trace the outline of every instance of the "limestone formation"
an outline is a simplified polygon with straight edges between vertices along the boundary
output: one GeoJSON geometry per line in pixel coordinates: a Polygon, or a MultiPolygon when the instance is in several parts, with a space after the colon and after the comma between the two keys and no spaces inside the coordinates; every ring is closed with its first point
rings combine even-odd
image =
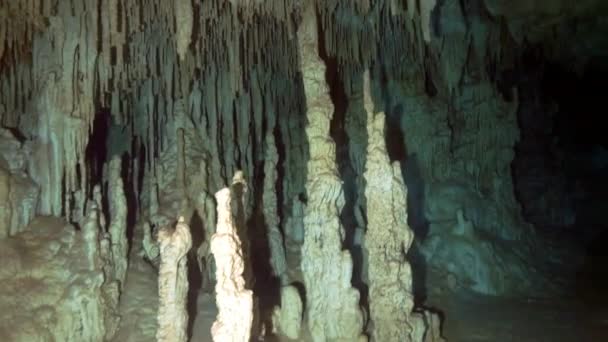
{"type": "Polygon", "coordinates": [[[34,217],[39,193],[38,186],[32,181],[27,172],[27,161],[28,153],[27,148],[23,146],[11,132],[3,128],[0,128],[0,197],[3,201],[0,205],[0,238],[16,234],[22,231],[31,221],[34,217]]]}
{"type": "Polygon", "coordinates": [[[91,205],[82,224],[82,232],[86,247],[85,248],[87,261],[88,261],[90,270],[94,270],[100,267],[101,263],[100,254],[100,239],[101,227],[99,223],[99,210],[96,205],[91,205]]]}
{"type": "Polygon", "coordinates": [[[359,292],[351,286],[353,264],[350,253],[342,248],[344,237],[344,229],[341,225],[339,215],[344,205],[344,195],[335,160],[335,145],[329,135],[330,123],[334,108],[325,79],[325,64],[319,56],[319,44],[317,22],[313,6],[309,4],[304,10],[302,21],[297,31],[300,62],[306,98],[308,123],[306,130],[310,151],[310,159],[307,165],[306,195],[308,200],[304,214],[304,240],[301,265],[306,291],[307,322],[313,341],[320,342],[329,340],[348,341],[365,341],[366,337],[363,333],[363,316],[359,306],[359,292]]]}
{"type": "Polygon", "coordinates": [[[233,221],[231,205],[232,201],[232,195],[230,189],[226,188],[217,192],[215,196],[217,204],[217,227],[211,241],[211,248],[216,264],[216,301],[219,313],[212,327],[213,340],[217,342],[233,342],[248,341],[251,333],[253,318],[253,304],[252,291],[245,288],[245,280],[243,274],[245,267],[245,263],[241,246],[241,241],[237,233],[237,229],[233,221]]]}
{"type": "Polygon", "coordinates": [[[108,170],[109,172],[109,182],[108,187],[109,195],[110,223],[108,229],[111,237],[113,262],[115,269],[115,277],[123,287],[126,278],[127,266],[128,243],[127,238],[127,206],[121,174],[121,162],[120,158],[116,157],[110,162],[108,170]]]}
{"type": "Polygon", "coordinates": [[[276,189],[278,153],[275,144],[274,133],[272,129],[268,129],[265,139],[264,180],[263,205],[264,216],[269,244],[272,270],[275,276],[284,284],[287,282],[287,268],[284,244],[283,236],[279,229],[279,221],[276,189]]]}
{"type": "Polygon", "coordinates": [[[204,235],[203,240],[196,252],[199,269],[203,278],[203,283],[202,287],[205,288],[210,285],[211,281],[215,278],[213,262],[210,246],[211,239],[216,230],[216,207],[214,197],[207,192],[207,191],[202,190],[196,198],[195,203],[196,209],[199,216],[203,222],[204,235]]]}
{"type": "MultiPolygon", "coordinates": [[[[541,281],[544,274],[572,261],[526,223],[517,199],[535,201],[532,212],[549,215],[542,225],[582,223],[574,214],[584,202],[560,200],[572,196],[568,178],[558,185],[545,176],[558,160],[539,159],[543,165],[528,182],[511,172],[525,122],[519,119],[533,101],[543,104],[527,111],[542,112],[554,101],[521,86],[531,80],[539,90],[554,69],[587,76],[604,67],[608,7],[603,0],[342,0],[320,1],[278,0],[140,0],[0,0],[0,244],[1,261],[12,259],[0,271],[0,298],[14,317],[0,311],[0,340],[111,341],[117,319],[115,308],[119,295],[146,282],[154,288],[160,246],[154,241],[160,227],[172,226],[175,217],[193,218],[193,248],[188,258],[197,258],[205,290],[211,290],[216,279],[210,238],[216,233],[216,191],[231,186],[230,209],[242,264],[243,291],[262,288],[277,277],[285,294],[276,318],[279,332],[294,337],[299,305],[290,286],[301,287],[305,321],[300,334],[316,341],[364,339],[362,333],[393,334],[393,327],[376,331],[373,326],[422,317],[411,324],[415,336],[423,336],[432,318],[412,314],[407,262],[403,258],[412,237],[405,223],[405,193],[411,229],[429,234],[414,241],[429,274],[422,286],[435,287],[435,276],[451,279],[453,287],[489,294],[544,292],[554,280],[541,281]],[[366,116],[358,94],[362,72],[371,66],[376,77],[373,92],[377,111],[386,114],[386,131],[371,124],[374,145],[386,137],[386,152],[376,145],[370,147],[369,188],[363,176],[367,149],[366,116]],[[380,319],[395,303],[384,301],[377,288],[396,293],[403,310],[380,319]],[[527,197],[513,196],[514,182],[527,187],[527,197]],[[61,229],[39,224],[50,216],[61,229]],[[402,165],[403,180],[396,165],[389,165],[386,156],[402,165]],[[238,169],[249,178],[230,180],[238,169]],[[547,192],[537,192],[536,183],[545,182],[547,192]],[[361,306],[372,309],[370,323],[361,306]],[[142,276],[128,284],[132,271],[142,276]],[[127,258],[128,246],[133,246],[134,256],[127,258]]],[[[138,318],[123,304],[123,333],[138,318]]],[[[564,142],[532,146],[540,155],[564,142]]],[[[542,123],[548,141],[553,118],[542,123]]],[[[522,171],[534,171],[525,160],[522,171]]],[[[146,327],[148,339],[155,325],[146,327]]]]}
{"type": "Polygon", "coordinates": [[[175,16],[177,20],[176,27],[177,27],[176,38],[176,49],[181,61],[184,60],[189,46],[193,28],[193,13],[192,2],[187,0],[178,0],[174,2],[175,6],[175,16]]]}
{"type": "Polygon", "coordinates": [[[11,227],[12,205],[10,199],[10,173],[0,165],[0,239],[4,238],[9,236],[11,227]]]}
{"type": "Polygon", "coordinates": [[[151,261],[155,261],[159,257],[160,253],[158,243],[153,239],[152,235],[152,231],[149,223],[145,221],[142,225],[143,233],[142,248],[143,246],[143,256],[147,257],[151,261]]]}
{"type": "Polygon", "coordinates": [[[303,318],[303,304],[298,291],[296,287],[292,286],[286,286],[281,288],[281,305],[273,311],[272,320],[274,330],[284,335],[291,339],[296,340],[300,337],[302,320],[303,318]]]}
{"type": "Polygon", "coordinates": [[[0,289],[3,294],[0,299],[0,339],[8,341],[102,341],[114,334],[117,326],[117,314],[118,292],[111,292],[112,282],[105,277],[96,244],[100,231],[95,212],[91,210],[86,224],[80,232],[61,219],[49,217],[36,217],[25,230],[6,239],[0,240],[0,257],[5,263],[0,274],[0,289]]]}
{"type": "Polygon", "coordinates": [[[247,220],[247,199],[248,185],[243,171],[237,170],[233,176],[230,188],[231,192],[231,209],[233,218],[233,222],[240,240],[240,246],[242,253],[244,264],[243,276],[245,280],[247,288],[253,288],[255,282],[255,278],[251,261],[251,244],[249,240],[247,220]]]}
{"type": "Polygon", "coordinates": [[[161,262],[159,272],[159,296],[158,329],[156,336],[157,341],[161,342],[187,342],[187,335],[188,315],[186,305],[188,288],[187,267],[187,260],[186,256],[192,245],[192,238],[190,232],[190,228],[186,224],[183,217],[180,217],[175,228],[164,228],[159,231],[158,236],[158,241],[160,248],[161,262]]]}
{"type": "Polygon", "coordinates": [[[366,72],[364,79],[364,103],[368,118],[367,125],[368,136],[367,153],[364,176],[366,181],[365,192],[368,224],[364,245],[367,251],[368,259],[370,317],[373,324],[372,337],[374,341],[405,341],[422,342],[427,329],[423,329],[422,334],[416,331],[421,324],[420,317],[412,312],[414,304],[411,267],[406,257],[414,238],[414,234],[408,225],[407,204],[407,191],[398,161],[390,163],[385,141],[385,113],[375,112],[372,104],[369,76],[366,72]]]}

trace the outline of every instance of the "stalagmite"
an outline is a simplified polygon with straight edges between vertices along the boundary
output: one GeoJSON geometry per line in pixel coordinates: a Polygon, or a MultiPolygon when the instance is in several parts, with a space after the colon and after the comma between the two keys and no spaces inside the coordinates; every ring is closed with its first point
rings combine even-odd
{"type": "Polygon", "coordinates": [[[381,112],[375,113],[371,97],[368,72],[364,77],[364,103],[368,118],[367,124],[368,138],[366,165],[364,175],[366,182],[365,193],[367,204],[367,232],[365,238],[365,245],[368,255],[370,317],[374,327],[372,335],[374,341],[417,341],[413,337],[415,321],[420,318],[411,315],[414,305],[412,287],[412,272],[406,257],[414,236],[407,223],[407,192],[398,162],[390,163],[385,142],[385,114],[381,112]]]}
{"type": "Polygon", "coordinates": [[[159,247],[152,237],[151,225],[147,222],[142,223],[143,235],[143,239],[142,243],[143,251],[143,256],[147,257],[151,262],[157,259],[160,253],[159,247]]]}
{"type": "Polygon", "coordinates": [[[231,198],[232,201],[231,206],[235,229],[240,239],[240,246],[242,253],[245,268],[243,274],[247,287],[252,289],[255,279],[251,262],[251,252],[250,243],[247,230],[246,196],[248,189],[243,171],[238,170],[234,174],[231,185],[231,198]]]}
{"type": "Polygon", "coordinates": [[[95,204],[94,204],[89,207],[89,209],[83,221],[82,228],[83,238],[85,241],[86,246],[85,248],[87,260],[89,264],[89,268],[93,270],[97,269],[101,264],[100,255],[100,238],[101,228],[99,224],[99,210],[95,204]]]}
{"type": "Polygon", "coordinates": [[[209,185],[208,184],[209,180],[206,162],[202,160],[199,166],[199,171],[193,183],[196,189],[192,189],[196,211],[203,222],[204,237],[202,242],[196,252],[198,265],[202,278],[202,288],[206,289],[214,278],[210,244],[211,239],[216,230],[216,207],[213,195],[208,192],[209,185]]]}
{"type": "Polygon", "coordinates": [[[296,340],[300,337],[302,318],[303,320],[303,303],[297,288],[293,286],[286,286],[281,288],[281,303],[280,308],[275,308],[272,317],[273,328],[277,331],[292,339],[296,340]]]}
{"type": "Polygon", "coordinates": [[[276,148],[273,129],[268,129],[265,139],[264,187],[263,197],[264,215],[269,243],[271,259],[270,261],[274,275],[284,284],[287,282],[285,249],[283,242],[283,237],[278,227],[279,223],[276,188],[276,184],[278,176],[277,171],[278,153],[276,148]]]}
{"type": "Polygon", "coordinates": [[[159,272],[159,301],[157,341],[162,342],[187,342],[187,333],[188,315],[186,307],[187,294],[188,290],[187,265],[187,260],[186,256],[192,245],[192,238],[190,232],[190,228],[186,225],[183,217],[180,217],[175,229],[167,228],[161,229],[158,234],[158,241],[160,246],[161,262],[159,272]]]}
{"type": "Polygon", "coordinates": [[[304,220],[305,232],[301,263],[306,291],[307,324],[314,342],[323,342],[328,340],[343,341],[365,341],[366,337],[362,334],[363,328],[363,316],[359,306],[359,292],[351,286],[352,270],[353,266],[350,253],[342,248],[344,237],[344,229],[341,225],[339,215],[344,205],[344,195],[335,160],[336,156],[335,145],[329,136],[330,124],[334,109],[325,78],[325,65],[319,56],[319,43],[317,23],[314,5],[308,4],[303,14],[302,22],[298,30],[298,49],[306,99],[308,124],[306,130],[310,151],[310,159],[307,165],[306,193],[308,202],[305,208],[304,220]]]}
{"type": "Polygon", "coordinates": [[[245,281],[243,274],[245,267],[240,240],[233,221],[231,205],[232,197],[230,189],[224,188],[215,194],[217,205],[217,214],[218,218],[216,232],[211,239],[211,250],[214,256],[216,264],[216,301],[219,313],[216,320],[213,324],[211,332],[215,342],[236,342],[249,341],[253,319],[253,304],[252,291],[245,288],[245,281]]]}
{"type": "Polygon", "coordinates": [[[4,238],[9,236],[11,224],[12,206],[9,195],[10,195],[10,173],[6,170],[0,165],[0,239],[4,238]]]}
{"type": "Polygon", "coordinates": [[[118,156],[110,161],[108,169],[109,175],[108,193],[109,191],[110,223],[108,230],[111,237],[112,254],[115,270],[115,277],[123,287],[125,282],[127,267],[128,242],[127,237],[127,206],[121,174],[121,160],[118,156]]]}

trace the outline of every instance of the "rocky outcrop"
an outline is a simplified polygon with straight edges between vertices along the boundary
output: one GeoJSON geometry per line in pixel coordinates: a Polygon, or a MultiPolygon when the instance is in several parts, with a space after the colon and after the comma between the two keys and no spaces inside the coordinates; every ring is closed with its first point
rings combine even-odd
{"type": "Polygon", "coordinates": [[[212,327],[213,340],[217,342],[226,342],[249,341],[253,319],[253,298],[252,291],[245,288],[246,283],[243,275],[245,268],[245,264],[240,239],[237,233],[237,229],[233,221],[231,208],[232,196],[230,189],[226,188],[216,193],[217,209],[217,229],[211,240],[211,251],[215,259],[216,267],[216,301],[219,313],[212,327]]]}
{"type": "Polygon", "coordinates": [[[4,238],[9,236],[11,229],[12,206],[10,199],[10,173],[5,169],[0,166],[0,232],[0,239],[4,238]]]}
{"type": "Polygon", "coordinates": [[[329,136],[330,124],[334,109],[325,78],[326,67],[319,55],[319,45],[317,21],[313,6],[309,4],[303,13],[303,20],[297,32],[300,61],[306,99],[308,124],[306,130],[310,152],[310,159],[307,164],[306,197],[307,201],[304,211],[304,239],[301,264],[306,292],[307,323],[313,341],[318,342],[329,340],[356,341],[365,341],[366,337],[363,333],[363,315],[359,307],[359,292],[351,286],[353,265],[350,253],[342,248],[344,237],[344,229],[340,222],[339,216],[344,204],[344,195],[335,160],[335,145],[329,136]]]}
{"type": "Polygon", "coordinates": [[[192,245],[192,240],[190,232],[190,228],[186,224],[183,217],[180,217],[175,228],[164,228],[159,231],[158,236],[158,241],[160,248],[161,262],[159,272],[159,297],[158,330],[156,336],[157,341],[170,342],[183,342],[187,341],[187,335],[188,315],[186,307],[187,294],[188,290],[187,264],[187,260],[186,256],[192,245]]]}

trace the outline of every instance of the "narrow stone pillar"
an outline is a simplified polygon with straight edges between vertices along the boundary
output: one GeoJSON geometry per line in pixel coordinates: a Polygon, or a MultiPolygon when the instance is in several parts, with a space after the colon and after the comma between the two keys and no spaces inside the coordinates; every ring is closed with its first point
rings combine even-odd
{"type": "Polygon", "coordinates": [[[368,72],[364,77],[364,105],[367,112],[367,128],[368,134],[367,155],[364,175],[366,183],[365,192],[368,224],[364,245],[368,254],[369,295],[370,317],[373,323],[372,340],[376,342],[393,341],[413,342],[440,341],[437,325],[427,326],[424,320],[428,319],[435,320],[439,319],[429,312],[419,314],[413,313],[414,301],[412,283],[412,271],[406,256],[415,236],[407,223],[407,189],[403,179],[399,162],[390,163],[385,141],[385,114],[381,112],[374,113],[368,72]]]}
{"type": "MultiPolygon", "coordinates": [[[[268,130],[265,137],[264,168],[263,210],[269,244],[271,261],[270,262],[273,273],[280,281],[281,285],[286,285],[288,280],[286,271],[287,267],[283,236],[279,229],[279,222],[276,187],[277,177],[278,179],[277,164],[279,159],[272,128],[268,130]]],[[[274,127],[274,123],[270,127],[274,127]]]]}
{"type": "Polygon", "coordinates": [[[175,229],[167,228],[161,229],[158,234],[158,240],[160,247],[161,262],[159,273],[159,303],[157,339],[158,342],[187,342],[187,335],[188,315],[186,306],[188,289],[187,268],[187,253],[192,245],[192,241],[190,229],[186,224],[183,217],[180,217],[175,229]]]}
{"type": "Polygon", "coordinates": [[[115,278],[120,282],[121,288],[124,286],[128,264],[127,260],[128,254],[127,225],[127,204],[121,174],[121,159],[115,156],[111,161],[108,168],[109,178],[109,194],[110,224],[108,230],[111,237],[111,245],[113,261],[115,269],[115,278]]]}
{"type": "Polygon", "coordinates": [[[245,265],[241,247],[241,242],[236,230],[232,214],[231,205],[232,201],[230,189],[224,188],[215,194],[217,205],[217,215],[218,219],[216,231],[211,240],[211,250],[216,263],[216,301],[218,309],[218,316],[211,329],[212,337],[215,342],[234,342],[249,341],[253,319],[253,293],[245,288],[245,280],[243,276],[245,265]]]}
{"type": "Polygon", "coordinates": [[[325,76],[326,67],[319,55],[319,35],[314,3],[307,3],[303,13],[303,20],[298,29],[298,51],[306,98],[308,123],[306,130],[310,151],[310,158],[307,164],[306,192],[307,202],[304,212],[304,239],[301,264],[306,291],[308,327],[314,342],[337,341],[366,341],[366,336],[362,333],[364,320],[359,305],[359,292],[351,286],[353,264],[350,253],[342,248],[345,233],[340,221],[339,216],[345,202],[343,190],[336,163],[336,147],[330,136],[330,124],[334,110],[325,76]]]}

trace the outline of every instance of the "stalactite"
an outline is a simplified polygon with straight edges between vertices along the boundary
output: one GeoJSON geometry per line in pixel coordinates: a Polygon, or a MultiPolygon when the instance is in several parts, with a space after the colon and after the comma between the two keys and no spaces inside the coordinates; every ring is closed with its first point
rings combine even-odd
{"type": "Polygon", "coordinates": [[[187,260],[186,255],[192,245],[192,238],[190,232],[190,228],[186,224],[183,217],[180,217],[175,229],[169,228],[164,228],[159,231],[158,236],[158,241],[160,248],[161,262],[159,272],[159,299],[158,328],[156,336],[157,341],[162,342],[186,342],[188,338],[187,333],[188,315],[186,304],[188,290],[187,265],[187,260]]]}
{"type": "Polygon", "coordinates": [[[421,25],[424,39],[427,43],[431,41],[431,13],[435,6],[438,0],[420,0],[420,7],[421,25]]]}
{"type": "Polygon", "coordinates": [[[358,341],[367,341],[363,333],[363,316],[359,306],[359,292],[351,286],[352,270],[352,260],[349,252],[342,249],[344,230],[339,220],[339,215],[344,203],[344,196],[335,159],[335,145],[329,136],[330,121],[334,110],[325,79],[325,65],[319,56],[317,24],[313,6],[307,6],[303,15],[303,21],[298,29],[298,49],[306,97],[308,124],[306,131],[310,149],[310,159],[307,166],[306,194],[308,202],[305,209],[304,220],[305,232],[301,264],[306,291],[308,325],[313,341],[339,340],[358,341]]]}

